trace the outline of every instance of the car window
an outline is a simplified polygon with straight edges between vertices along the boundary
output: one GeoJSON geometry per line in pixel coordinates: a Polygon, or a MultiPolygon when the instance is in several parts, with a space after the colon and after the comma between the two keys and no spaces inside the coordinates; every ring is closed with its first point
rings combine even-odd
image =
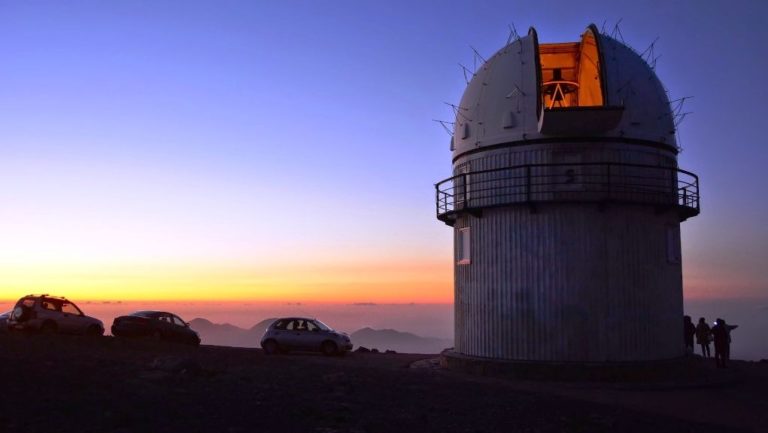
{"type": "Polygon", "coordinates": [[[314,331],[319,330],[319,327],[316,325],[311,321],[307,321],[307,329],[310,331],[314,331]]]}
{"type": "Polygon", "coordinates": [[[299,319],[298,321],[297,319],[297,324],[295,329],[299,331],[306,331],[307,329],[307,321],[299,319]]]}
{"type": "Polygon", "coordinates": [[[286,328],[287,322],[286,320],[277,320],[272,326],[273,329],[279,330],[283,330],[286,328]]]}
{"type": "Polygon", "coordinates": [[[325,331],[332,331],[332,328],[331,328],[319,320],[315,320],[312,322],[322,330],[325,331]]]}
{"type": "Polygon", "coordinates": [[[166,315],[159,315],[158,318],[161,321],[167,323],[171,323],[170,320],[170,318],[166,315]]]}
{"type": "Polygon", "coordinates": [[[30,308],[34,306],[35,302],[35,300],[33,299],[24,299],[21,303],[22,306],[30,308]]]}
{"type": "Polygon", "coordinates": [[[80,315],[81,313],[77,307],[73,304],[68,302],[66,302],[61,304],[61,311],[66,314],[80,315]]]}
{"type": "Polygon", "coordinates": [[[43,300],[41,303],[41,307],[44,309],[57,312],[61,311],[61,304],[57,302],[55,302],[51,300],[43,300]]]}
{"type": "Polygon", "coordinates": [[[286,329],[289,330],[294,330],[296,327],[297,326],[296,321],[291,320],[286,326],[286,329]]]}
{"type": "Polygon", "coordinates": [[[178,317],[176,316],[172,316],[173,322],[175,325],[182,326],[186,326],[186,323],[178,317]]]}

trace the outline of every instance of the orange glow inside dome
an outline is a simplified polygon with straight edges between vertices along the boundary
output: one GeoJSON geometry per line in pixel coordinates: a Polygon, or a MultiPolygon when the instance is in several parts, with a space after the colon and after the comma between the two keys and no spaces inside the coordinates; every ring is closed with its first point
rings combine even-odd
{"type": "Polygon", "coordinates": [[[603,106],[604,102],[599,50],[593,30],[589,29],[582,36],[581,42],[540,44],[538,52],[540,72],[540,90],[544,109],[557,109],[575,107],[603,106]]]}

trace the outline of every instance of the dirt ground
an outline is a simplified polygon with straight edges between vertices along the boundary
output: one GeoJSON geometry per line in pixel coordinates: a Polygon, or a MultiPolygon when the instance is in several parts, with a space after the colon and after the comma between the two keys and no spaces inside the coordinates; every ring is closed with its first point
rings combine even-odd
{"type": "Polygon", "coordinates": [[[310,354],[266,356],[260,350],[207,346],[196,348],[142,341],[123,341],[108,337],[95,338],[30,336],[0,334],[0,432],[258,432],[262,431],[307,432],[694,432],[765,431],[768,421],[768,364],[740,362],[705,386],[665,384],[608,384],[529,382],[471,376],[441,369],[428,361],[413,364],[430,356],[399,354],[356,354],[329,358],[310,354]]]}

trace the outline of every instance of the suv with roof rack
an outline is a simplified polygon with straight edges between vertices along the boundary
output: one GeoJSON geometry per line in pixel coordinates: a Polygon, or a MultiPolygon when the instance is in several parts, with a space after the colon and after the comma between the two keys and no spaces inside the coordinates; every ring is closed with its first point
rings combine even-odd
{"type": "Polygon", "coordinates": [[[99,336],[104,334],[104,324],[99,320],[85,315],[74,303],[62,297],[56,297],[45,294],[43,295],[28,295],[18,300],[7,321],[8,329],[14,331],[37,331],[47,333],[60,333],[99,336]]]}

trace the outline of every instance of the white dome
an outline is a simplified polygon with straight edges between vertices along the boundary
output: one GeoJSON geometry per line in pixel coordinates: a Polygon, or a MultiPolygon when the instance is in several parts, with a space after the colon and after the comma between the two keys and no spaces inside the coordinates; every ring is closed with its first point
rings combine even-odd
{"type": "Polygon", "coordinates": [[[527,35],[503,47],[477,70],[465,91],[458,108],[452,145],[454,158],[477,148],[504,144],[533,142],[556,138],[561,141],[567,138],[615,139],[675,148],[674,122],[666,92],[653,70],[635,51],[615,39],[602,34],[592,24],[583,34],[580,42],[549,44],[539,44],[535,30],[531,29],[527,35]]]}

